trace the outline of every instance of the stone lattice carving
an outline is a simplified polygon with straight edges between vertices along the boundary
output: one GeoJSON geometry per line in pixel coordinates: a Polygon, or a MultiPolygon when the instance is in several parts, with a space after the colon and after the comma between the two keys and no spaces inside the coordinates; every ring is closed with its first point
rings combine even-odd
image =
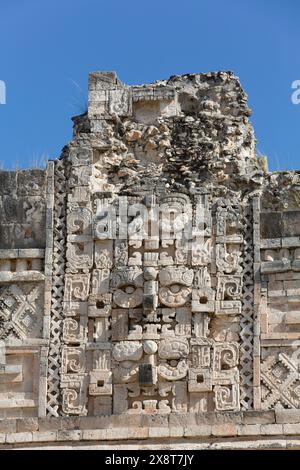
{"type": "Polygon", "coordinates": [[[66,189],[65,182],[65,166],[63,161],[57,161],[55,167],[55,199],[53,221],[53,271],[51,301],[50,334],[50,341],[48,361],[47,400],[47,412],[49,416],[58,416],[61,409],[60,384],[61,350],[61,338],[63,325],[62,322],[63,308],[64,288],[66,240],[66,208],[65,193],[66,189]]]}
{"type": "Polygon", "coordinates": [[[32,336],[41,337],[42,323],[42,319],[43,305],[42,301],[43,295],[43,288],[40,284],[25,283],[21,285],[12,284],[6,287],[0,287],[0,339],[11,337],[22,339],[32,336]]]}
{"type": "Polygon", "coordinates": [[[263,387],[262,394],[262,405],[263,409],[282,408],[300,408],[300,384],[299,361],[299,350],[297,350],[291,354],[288,354],[283,352],[276,355],[269,355],[263,362],[261,368],[261,375],[263,387]]]}
{"type": "Polygon", "coordinates": [[[242,343],[240,350],[240,367],[241,385],[240,390],[242,409],[252,409],[253,405],[253,320],[254,306],[253,308],[254,298],[254,289],[253,266],[254,259],[253,248],[253,228],[252,207],[245,208],[244,221],[244,237],[245,241],[243,255],[243,284],[242,307],[240,323],[241,326],[240,335],[242,343]]]}

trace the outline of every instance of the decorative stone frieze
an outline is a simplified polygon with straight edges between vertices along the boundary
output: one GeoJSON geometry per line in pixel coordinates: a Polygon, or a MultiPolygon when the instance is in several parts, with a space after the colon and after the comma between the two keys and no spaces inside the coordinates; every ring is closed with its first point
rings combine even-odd
{"type": "MultiPolygon", "coordinates": [[[[234,437],[257,431],[257,435],[272,433],[262,426],[280,426],[273,433],[283,434],[283,425],[264,421],[267,414],[300,408],[300,219],[299,172],[268,173],[261,168],[255,152],[255,140],[245,95],[237,78],[229,72],[177,76],[148,85],[127,87],[111,72],[96,72],[89,75],[89,101],[87,113],[74,118],[74,137],[64,148],[59,159],[49,163],[46,171],[0,172],[0,208],[3,222],[0,231],[0,419],[46,418],[52,420],[103,418],[119,423],[120,429],[138,417],[167,420],[174,436],[180,437],[180,425],[172,423],[176,416],[202,417],[213,436],[227,435],[228,429],[219,428],[218,417],[238,416],[234,437]],[[256,413],[250,423],[242,422],[243,413],[256,413]]],[[[183,432],[185,437],[192,436],[194,423],[183,432]]]]}

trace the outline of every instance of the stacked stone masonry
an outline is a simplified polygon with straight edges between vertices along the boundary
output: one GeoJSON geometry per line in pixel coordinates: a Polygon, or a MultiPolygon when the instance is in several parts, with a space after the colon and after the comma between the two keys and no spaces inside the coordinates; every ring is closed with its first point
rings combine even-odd
{"type": "Polygon", "coordinates": [[[48,163],[47,170],[0,171],[1,224],[0,229],[0,441],[5,446],[21,444],[72,441],[121,441],[172,439],[179,446],[181,440],[203,439],[202,447],[214,448],[213,438],[230,438],[224,446],[239,442],[241,436],[261,436],[263,446],[267,446],[264,436],[271,436],[279,447],[289,447],[287,436],[300,434],[300,343],[300,171],[268,172],[265,160],[256,156],[255,141],[246,95],[232,72],[183,75],[141,86],[126,86],[111,72],[90,73],[88,111],[74,118],[74,138],[65,146],[59,159],[48,163]]]}

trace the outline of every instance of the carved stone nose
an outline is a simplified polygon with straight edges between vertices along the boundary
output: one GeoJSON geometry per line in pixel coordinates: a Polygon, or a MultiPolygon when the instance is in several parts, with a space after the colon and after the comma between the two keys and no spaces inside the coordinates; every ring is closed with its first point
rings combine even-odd
{"type": "Polygon", "coordinates": [[[139,384],[142,386],[150,386],[154,385],[154,377],[153,368],[152,364],[148,363],[144,363],[139,365],[139,384]]]}

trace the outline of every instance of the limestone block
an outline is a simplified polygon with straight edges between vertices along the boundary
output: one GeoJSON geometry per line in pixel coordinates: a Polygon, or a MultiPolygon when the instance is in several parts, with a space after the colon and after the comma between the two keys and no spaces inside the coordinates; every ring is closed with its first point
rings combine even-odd
{"type": "Polygon", "coordinates": [[[60,441],[70,441],[68,440],[74,441],[78,441],[81,439],[82,435],[82,431],[80,430],[58,430],[57,433],[57,440],[60,441]]]}
{"type": "Polygon", "coordinates": [[[236,424],[230,423],[226,424],[221,424],[213,425],[212,427],[212,431],[211,431],[213,436],[224,436],[222,437],[229,436],[236,436],[238,432],[238,428],[236,424]]]}
{"type": "Polygon", "coordinates": [[[261,426],[260,424],[249,424],[247,425],[239,425],[237,429],[237,432],[238,436],[252,436],[250,435],[256,436],[260,436],[261,426]]]}
{"type": "Polygon", "coordinates": [[[32,433],[30,432],[20,432],[16,433],[10,433],[6,434],[6,441],[4,442],[13,444],[16,443],[20,443],[31,442],[32,440],[32,433]]]}
{"type": "Polygon", "coordinates": [[[82,440],[96,440],[98,441],[105,440],[107,436],[107,430],[105,429],[96,429],[88,430],[84,429],[82,435],[82,440]]]}
{"type": "Polygon", "coordinates": [[[280,410],[275,410],[276,422],[281,424],[288,423],[295,424],[300,422],[300,411],[295,409],[278,409],[280,410]]]}
{"type": "Polygon", "coordinates": [[[286,435],[290,435],[299,434],[300,430],[300,424],[298,423],[296,424],[284,424],[282,425],[283,429],[283,433],[286,435]]]}
{"type": "Polygon", "coordinates": [[[40,431],[38,432],[32,432],[32,442],[55,442],[57,439],[57,433],[54,431],[46,431],[42,432],[40,431]]]}
{"type": "Polygon", "coordinates": [[[281,435],[283,432],[283,426],[280,424],[265,424],[261,425],[261,434],[264,435],[281,435]]]}
{"type": "Polygon", "coordinates": [[[37,431],[38,429],[38,419],[36,418],[25,418],[27,419],[17,420],[17,432],[37,431]]]}

